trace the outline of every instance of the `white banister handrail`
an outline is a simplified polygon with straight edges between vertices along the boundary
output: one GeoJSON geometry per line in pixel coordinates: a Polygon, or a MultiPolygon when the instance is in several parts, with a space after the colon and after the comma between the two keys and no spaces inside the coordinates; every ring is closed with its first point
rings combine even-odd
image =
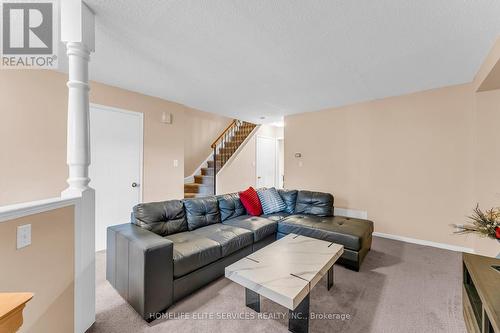
{"type": "Polygon", "coordinates": [[[0,206],[0,223],[22,217],[36,214],[68,206],[73,205],[77,203],[80,197],[72,197],[66,198],[56,197],[54,198],[46,199],[3,206],[0,206]]]}

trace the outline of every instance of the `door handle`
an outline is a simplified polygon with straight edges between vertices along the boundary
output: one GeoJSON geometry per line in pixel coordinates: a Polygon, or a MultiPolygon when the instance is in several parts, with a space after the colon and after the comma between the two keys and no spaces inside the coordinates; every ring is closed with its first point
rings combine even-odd
{"type": "Polygon", "coordinates": [[[257,179],[261,179],[263,177],[258,176],[257,179]]]}
{"type": "Polygon", "coordinates": [[[134,182],[130,185],[134,188],[141,186],[139,185],[141,184],[139,184],[135,182],[134,182]]]}

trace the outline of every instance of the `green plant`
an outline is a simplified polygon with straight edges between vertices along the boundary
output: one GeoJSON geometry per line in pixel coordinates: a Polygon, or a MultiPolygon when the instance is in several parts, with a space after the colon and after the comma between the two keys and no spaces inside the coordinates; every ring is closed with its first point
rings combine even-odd
{"type": "Polygon", "coordinates": [[[474,210],[472,215],[468,217],[471,222],[470,224],[461,225],[453,224],[454,227],[459,230],[455,232],[459,234],[468,233],[475,233],[495,239],[499,239],[500,221],[500,208],[492,208],[484,212],[479,208],[479,204],[477,204],[474,210]]]}

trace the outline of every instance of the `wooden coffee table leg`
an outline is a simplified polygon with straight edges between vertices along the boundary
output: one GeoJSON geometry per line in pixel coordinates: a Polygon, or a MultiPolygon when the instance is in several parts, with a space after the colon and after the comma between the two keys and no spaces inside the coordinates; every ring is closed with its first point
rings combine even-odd
{"type": "Polygon", "coordinates": [[[245,288],[246,306],[250,308],[259,313],[260,313],[260,295],[257,293],[249,289],[245,288]]]}
{"type": "Polygon", "coordinates": [[[330,290],[334,283],[334,279],[333,270],[334,265],[332,265],[332,267],[328,270],[327,277],[327,289],[330,290]]]}
{"type": "Polygon", "coordinates": [[[289,310],[289,323],[288,327],[290,332],[299,333],[307,333],[309,325],[309,293],[296,308],[295,310],[289,310]]]}

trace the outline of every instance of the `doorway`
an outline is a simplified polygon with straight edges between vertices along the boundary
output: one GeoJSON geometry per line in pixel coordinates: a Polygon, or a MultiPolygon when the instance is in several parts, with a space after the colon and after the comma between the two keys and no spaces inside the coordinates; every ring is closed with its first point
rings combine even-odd
{"type": "Polygon", "coordinates": [[[277,188],[283,189],[284,187],[284,138],[277,138],[277,146],[278,151],[277,153],[278,157],[277,166],[278,164],[277,171],[277,188]]]}
{"type": "Polygon", "coordinates": [[[96,251],[106,250],[106,230],[108,226],[130,222],[130,214],[133,206],[142,201],[142,182],[143,148],[143,114],[139,112],[134,112],[96,105],[90,105],[90,124],[91,164],[89,170],[89,174],[91,181],[90,186],[95,189],[96,197],[95,206],[96,235],[95,239],[96,251]]]}
{"type": "Polygon", "coordinates": [[[268,188],[277,186],[277,142],[275,138],[261,136],[257,136],[256,141],[256,187],[259,188],[264,187],[268,188]]]}

